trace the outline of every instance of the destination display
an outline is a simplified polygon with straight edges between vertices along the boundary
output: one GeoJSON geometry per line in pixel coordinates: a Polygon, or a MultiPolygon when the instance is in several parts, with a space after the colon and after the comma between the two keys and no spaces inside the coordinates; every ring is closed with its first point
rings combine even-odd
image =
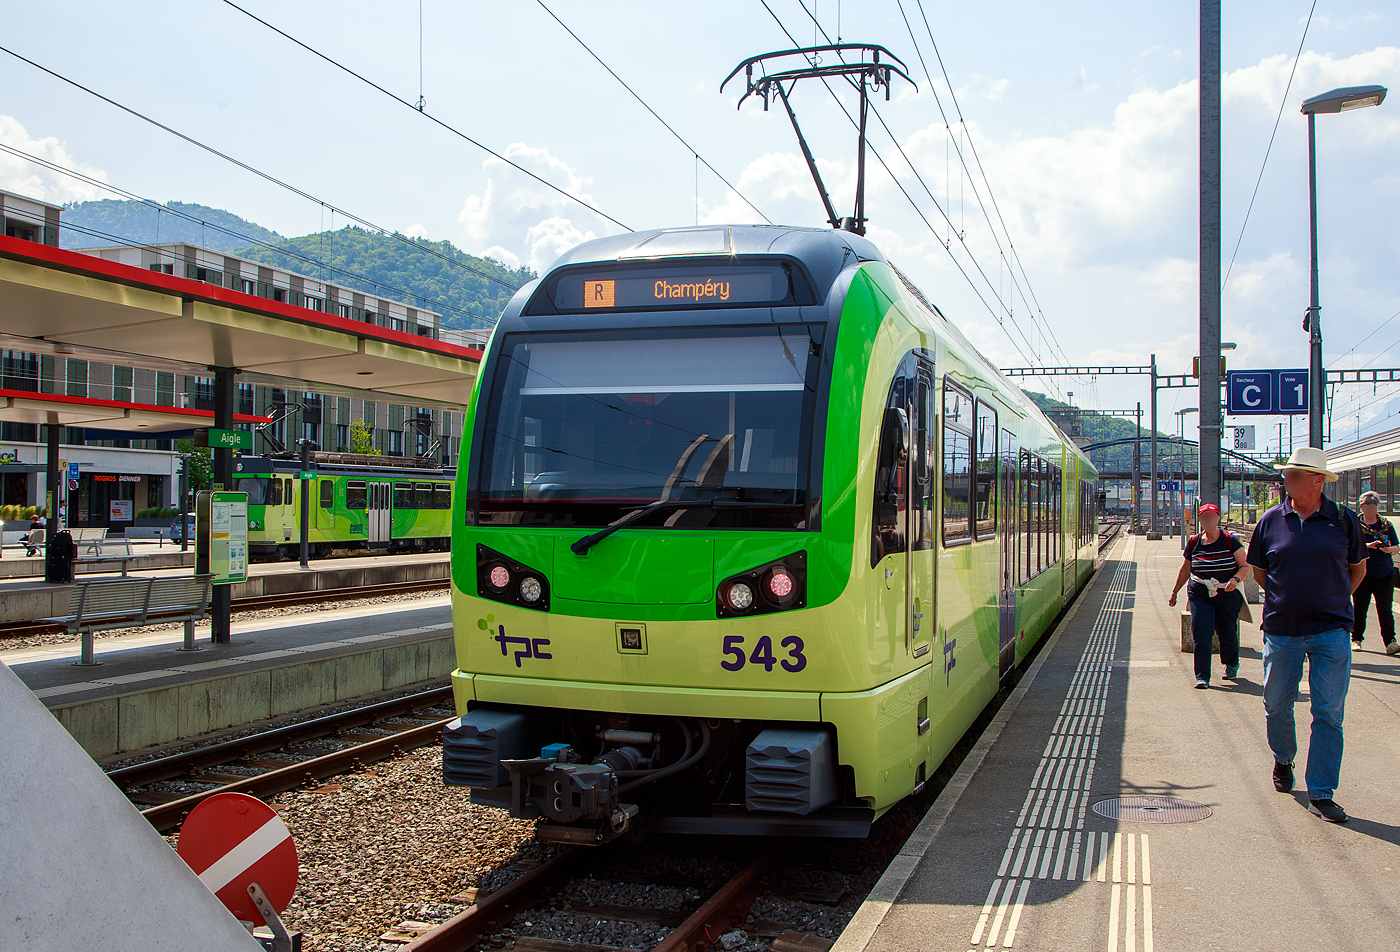
{"type": "Polygon", "coordinates": [[[555,292],[555,304],[562,310],[691,307],[711,305],[771,304],[783,301],[789,296],[788,276],[780,266],[739,268],[728,267],[651,270],[592,275],[571,275],[561,278],[555,292]]]}

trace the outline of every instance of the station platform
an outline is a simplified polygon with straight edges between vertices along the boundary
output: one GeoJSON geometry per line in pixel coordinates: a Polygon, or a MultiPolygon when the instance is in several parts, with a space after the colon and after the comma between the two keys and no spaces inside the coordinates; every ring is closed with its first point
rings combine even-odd
{"type": "Polygon", "coordinates": [[[98,667],[75,667],[76,648],[71,643],[0,651],[0,658],[47,707],[93,757],[103,757],[339,701],[445,678],[455,666],[448,594],[428,598],[241,621],[234,617],[231,644],[213,645],[201,638],[202,651],[183,652],[183,630],[120,635],[98,641],[98,667]]]}
{"type": "MultiPolygon", "coordinates": [[[[309,570],[303,571],[296,561],[251,563],[247,581],[232,585],[231,598],[240,598],[449,578],[450,557],[447,552],[369,555],[312,560],[309,570]]],[[[0,579],[0,625],[21,623],[40,618],[61,616],[67,613],[72,585],[46,583],[39,577],[0,579]]],[[[188,575],[193,569],[193,555],[190,551],[187,564],[177,562],[172,566],[131,564],[127,574],[134,576],[188,575]]],[[[78,580],[120,575],[120,566],[109,566],[100,573],[79,575],[78,580]]]]}
{"type": "Polygon", "coordinates": [[[1296,790],[1290,795],[1274,791],[1263,717],[1261,638],[1257,625],[1241,625],[1241,677],[1226,682],[1216,657],[1210,690],[1195,690],[1191,655],[1180,650],[1180,611],[1165,602],[1182,557],[1176,541],[1151,542],[1130,535],[1114,544],[1100,570],[839,939],[833,952],[1011,949],[1152,952],[1156,949],[1266,950],[1400,948],[1400,801],[1394,786],[1400,754],[1400,659],[1383,655],[1373,622],[1365,651],[1355,654],[1345,722],[1346,748],[1337,800],[1352,816],[1346,825],[1327,824],[1308,812],[1303,780],[1310,720],[1306,681],[1297,708],[1300,747],[1296,790]],[[1112,801],[1143,797],[1138,806],[1112,801]]]}

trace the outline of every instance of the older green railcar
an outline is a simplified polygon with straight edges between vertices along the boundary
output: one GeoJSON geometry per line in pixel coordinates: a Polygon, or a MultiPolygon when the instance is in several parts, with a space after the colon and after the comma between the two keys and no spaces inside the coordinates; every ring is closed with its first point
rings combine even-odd
{"type": "Polygon", "coordinates": [[[452,531],[457,720],[445,732],[444,779],[523,816],[544,816],[539,835],[568,842],[601,842],[650,817],[663,829],[860,836],[878,815],[919,788],[997,692],[998,685],[1095,570],[1095,471],[1085,456],[863,237],[827,230],[733,225],[644,232],[586,242],[513,298],[489,343],[466,428],[471,444],[460,465],[452,531]]]}
{"type": "Polygon", "coordinates": [[[446,550],[450,543],[452,472],[442,469],[368,456],[353,458],[348,454],[318,453],[312,479],[302,480],[299,460],[288,457],[238,457],[235,461],[234,490],[248,493],[250,555],[262,559],[297,558],[299,553],[301,492],[308,483],[311,488],[308,540],[313,556],[324,557],[336,549],[361,548],[372,551],[409,551],[446,550]]]}

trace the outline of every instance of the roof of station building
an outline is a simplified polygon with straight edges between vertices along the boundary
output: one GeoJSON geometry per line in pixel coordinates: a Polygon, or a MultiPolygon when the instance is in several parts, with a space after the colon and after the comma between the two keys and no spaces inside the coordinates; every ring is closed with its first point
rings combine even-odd
{"type": "Polygon", "coordinates": [[[0,235],[0,302],[6,319],[0,327],[0,347],[206,375],[215,366],[241,369],[242,381],[456,409],[467,404],[482,354],[479,350],[303,308],[177,276],[170,275],[0,235]]]}
{"type": "MultiPolygon", "coordinates": [[[[213,412],[197,409],[88,398],[0,388],[0,422],[79,427],[128,432],[137,437],[148,435],[154,437],[213,425],[213,412]]],[[[270,422],[270,417],[235,413],[235,423],[258,424],[270,422]]]]}

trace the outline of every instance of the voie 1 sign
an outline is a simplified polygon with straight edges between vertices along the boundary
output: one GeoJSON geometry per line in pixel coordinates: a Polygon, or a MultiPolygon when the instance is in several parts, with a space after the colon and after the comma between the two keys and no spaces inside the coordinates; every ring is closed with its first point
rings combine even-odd
{"type": "Polygon", "coordinates": [[[1308,413],[1308,370],[1274,370],[1232,371],[1227,374],[1226,384],[1227,396],[1227,413],[1231,415],[1280,415],[1303,414],[1308,413]]]}

